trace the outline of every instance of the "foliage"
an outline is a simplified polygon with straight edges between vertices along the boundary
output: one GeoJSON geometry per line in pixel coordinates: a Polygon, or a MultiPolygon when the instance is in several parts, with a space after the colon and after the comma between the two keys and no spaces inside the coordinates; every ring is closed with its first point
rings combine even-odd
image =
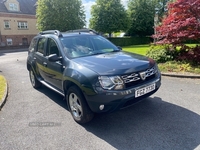
{"type": "Polygon", "coordinates": [[[200,65],[200,46],[198,45],[195,46],[197,47],[192,47],[182,44],[184,45],[178,46],[180,47],[175,47],[172,45],[163,45],[151,46],[149,50],[147,52],[147,56],[148,56],[154,59],[159,63],[163,63],[165,62],[174,60],[177,61],[190,63],[192,65],[200,65]]]}
{"type": "Polygon", "coordinates": [[[170,49],[171,47],[171,51],[173,51],[178,54],[174,58],[174,60],[180,61],[184,61],[191,64],[192,65],[199,65],[200,63],[200,47],[198,46],[192,48],[182,44],[183,42],[191,40],[193,41],[198,40],[200,39],[200,12],[199,14],[200,8],[200,0],[177,0],[168,4],[168,12],[167,16],[163,19],[162,23],[160,26],[156,27],[156,33],[153,37],[158,40],[156,44],[171,44],[170,49]],[[177,46],[180,46],[180,49],[177,50],[177,46]]]}
{"type": "Polygon", "coordinates": [[[84,27],[86,22],[85,20],[85,16],[84,11],[82,5],[82,1],[80,0],[61,0],[63,1],[57,0],[38,0],[37,5],[36,15],[37,17],[37,27],[40,31],[47,30],[51,30],[56,29],[62,31],[70,30],[75,29],[83,28],[84,27]]]}
{"type": "Polygon", "coordinates": [[[120,37],[110,37],[112,38],[107,38],[116,45],[121,46],[125,46],[136,45],[147,44],[151,43],[151,38],[147,37],[122,37],[124,38],[120,37]]]}
{"type": "Polygon", "coordinates": [[[187,40],[196,40],[200,39],[200,12],[199,14],[200,8],[200,0],[177,0],[177,1],[169,3],[168,8],[168,13],[167,17],[164,18],[161,25],[156,28],[156,33],[153,37],[157,39],[159,41],[156,43],[167,44],[171,44],[176,45],[181,43],[187,40]]]}
{"type": "Polygon", "coordinates": [[[124,7],[120,2],[120,0],[96,0],[96,4],[92,6],[90,23],[89,27],[99,32],[105,33],[109,33],[110,36],[112,32],[117,32],[121,30],[123,31],[127,29],[129,24],[128,21],[128,17],[124,7]]]}
{"type": "MultiPolygon", "coordinates": [[[[162,73],[163,72],[177,72],[181,73],[179,72],[185,73],[186,71],[188,75],[188,72],[196,74],[200,74],[200,65],[193,65],[190,63],[184,60],[179,61],[177,60],[172,60],[174,61],[169,61],[162,63],[158,63],[158,66],[162,73]]],[[[142,55],[146,55],[146,54],[148,51],[150,47],[149,45],[130,45],[132,46],[127,46],[123,47],[123,50],[126,51],[139,54],[142,55]]],[[[186,44],[191,47],[192,47],[196,45],[192,44],[186,44]]],[[[177,48],[177,51],[180,52],[180,50],[181,49],[177,48]]],[[[178,52],[177,55],[178,57],[178,52]]],[[[152,46],[151,47],[152,49],[152,46]]]]}
{"type": "Polygon", "coordinates": [[[171,61],[169,61],[165,63],[159,63],[158,66],[162,73],[163,72],[175,72],[182,73],[180,72],[184,73],[187,72],[187,74],[189,73],[200,74],[200,66],[193,66],[189,63],[185,62],[171,61]]]}
{"type": "MultiPolygon", "coordinates": [[[[191,64],[191,63],[184,60],[185,59],[181,60],[175,59],[175,56],[180,57],[179,52],[181,52],[181,47],[177,47],[176,51],[178,52],[172,55],[174,55],[174,61],[172,58],[172,62],[169,58],[169,61],[165,62],[160,62],[158,63],[159,69],[163,72],[188,72],[198,74],[200,74],[200,65],[196,64],[191,64]]],[[[153,48],[153,46],[150,47],[149,45],[133,45],[129,46],[123,47],[123,50],[126,51],[139,54],[142,55],[146,55],[147,52],[148,54],[149,49],[154,49],[154,48],[158,50],[159,52],[159,47],[162,49],[162,47],[168,49],[167,52],[170,50],[172,50],[172,47],[167,46],[169,47],[161,46],[157,46],[153,48]]],[[[195,44],[185,44],[188,45],[190,47],[197,47],[197,45],[195,44]]],[[[154,53],[157,54],[157,52],[154,53]]],[[[154,54],[153,52],[152,55],[154,54]]],[[[200,47],[199,45],[198,47],[200,47]]],[[[199,56],[198,58],[200,58],[199,56]]]]}
{"type": "Polygon", "coordinates": [[[193,65],[200,65],[200,46],[197,45],[196,47],[192,48],[188,46],[185,46],[185,45],[181,47],[179,55],[176,57],[176,60],[181,61],[185,61],[193,65]]]}
{"type": "Polygon", "coordinates": [[[146,55],[151,58],[157,61],[157,63],[163,63],[169,61],[174,60],[177,55],[177,51],[170,48],[172,48],[172,47],[164,45],[159,45],[161,46],[157,45],[159,46],[151,46],[149,50],[148,50],[146,55]]]}
{"type": "Polygon", "coordinates": [[[159,18],[159,22],[162,21],[163,16],[165,16],[167,12],[168,8],[167,10],[167,5],[168,3],[174,1],[172,0],[156,0],[155,3],[156,3],[155,6],[155,13],[157,13],[159,17],[158,20],[159,18]]]}
{"type": "Polygon", "coordinates": [[[128,29],[127,34],[133,36],[138,35],[136,36],[141,36],[152,35],[154,32],[153,25],[154,27],[154,22],[155,8],[156,0],[130,0],[128,6],[128,12],[131,24],[131,27],[128,29]]]}

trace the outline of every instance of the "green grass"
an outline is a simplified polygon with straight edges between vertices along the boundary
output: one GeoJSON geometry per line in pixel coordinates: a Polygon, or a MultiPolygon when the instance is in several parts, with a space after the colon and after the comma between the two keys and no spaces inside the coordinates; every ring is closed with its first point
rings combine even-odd
{"type": "Polygon", "coordinates": [[[192,66],[188,63],[180,62],[172,61],[168,61],[170,62],[162,63],[158,64],[159,69],[163,72],[174,72],[179,73],[177,72],[182,73],[189,73],[200,74],[200,66],[192,66]]]}
{"type": "Polygon", "coordinates": [[[6,81],[4,77],[0,75],[0,101],[1,101],[4,95],[5,90],[6,86],[6,81]]]}
{"type": "MultiPolygon", "coordinates": [[[[163,72],[180,72],[182,73],[187,72],[196,74],[200,74],[200,66],[191,66],[190,64],[182,62],[171,61],[171,62],[162,63],[158,64],[159,69],[163,72]]],[[[151,46],[147,44],[145,45],[134,45],[122,47],[123,50],[126,51],[133,53],[136,53],[142,55],[146,55],[146,54],[150,47],[151,46]]],[[[187,44],[185,45],[192,47],[194,47],[198,44],[187,44]]]]}
{"type": "Polygon", "coordinates": [[[132,46],[126,46],[121,48],[125,51],[126,51],[139,54],[144,55],[146,55],[147,50],[150,48],[150,45],[130,45],[132,46]]]}
{"type": "Polygon", "coordinates": [[[198,44],[186,44],[187,46],[194,47],[197,45],[200,45],[198,44]]]}
{"type": "MultiPolygon", "coordinates": [[[[146,55],[147,51],[149,50],[150,46],[149,44],[144,44],[146,45],[137,45],[125,46],[121,48],[125,51],[126,51],[139,54],[144,55],[146,55]]],[[[185,45],[192,47],[194,47],[198,44],[187,44],[185,45]]]]}

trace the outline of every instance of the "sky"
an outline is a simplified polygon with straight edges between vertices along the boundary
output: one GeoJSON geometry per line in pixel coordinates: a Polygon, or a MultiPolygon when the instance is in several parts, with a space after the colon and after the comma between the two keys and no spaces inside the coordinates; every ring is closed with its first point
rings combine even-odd
{"type": "MultiPolygon", "coordinates": [[[[82,0],[82,3],[85,9],[86,17],[87,24],[86,26],[87,28],[89,24],[89,20],[91,16],[90,14],[91,6],[95,4],[95,0],[82,0]]],[[[128,0],[121,0],[121,2],[125,7],[126,9],[127,7],[128,0]]]]}

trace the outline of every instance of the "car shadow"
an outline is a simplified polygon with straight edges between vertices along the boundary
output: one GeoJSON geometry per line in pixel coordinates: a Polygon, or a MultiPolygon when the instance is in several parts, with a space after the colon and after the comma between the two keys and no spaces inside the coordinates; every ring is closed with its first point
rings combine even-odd
{"type": "MultiPolygon", "coordinates": [[[[112,113],[106,114],[96,114],[93,120],[86,124],[82,125],[86,130],[101,139],[105,141],[109,144],[117,149],[157,149],[195,149],[200,143],[200,115],[187,109],[171,103],[165,101],[158,97],[149,97],[138,103],[130,107],[112,113]]],[[[49,89],[44,87],[38,90],[43,93],[56,103],[62,107],[68,110],[67,105],[65,100],[62,100],[64,97],[56,93],[49,89]]]]}
{"type": "Polygon", "coordinates": [[[50,99],[56,103],[60,106],[68,110],[67,104],[64,98],[65,97],[57,93],[46,87],[42,85],[42,87],[37,89],[38,91],[44,94],[48,97],[50,98],[48,99],[50,99]]]}
{"type": "Polygon", "coordinates": [[[179,106],[166,102],[158,97],[152,98],[150,97],[145,100],[130,107],[110,114],[104,114],[98,115],[88,124],[84,125],[85,129],[108,143],[117,149],[175,149],[195,149],[200,143],[200,116],[197,114],[189,110],[179,106]]]}

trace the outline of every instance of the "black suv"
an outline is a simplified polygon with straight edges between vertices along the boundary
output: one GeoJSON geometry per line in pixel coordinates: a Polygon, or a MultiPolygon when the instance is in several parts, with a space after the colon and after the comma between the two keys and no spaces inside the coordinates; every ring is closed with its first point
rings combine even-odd
{"type": "Polygon", "coordinates": [[[84,123],[88,122],[93,118],[95,113],[111,112],[118,109],[126,107],[139,101],[151,95],[157,91],[161,84],[161,75],[155,61],[149,58],[139,55],[122,51],[120,47],[118,47],[102,36],[97,34],[94,30],[86,29],[82,29],[78,30],[73,30],[65,32],[60,32],[57,30],[51,30],[42,32],[32,39],[28,52],[27,67],[30,76],[30,80],[34,88],[39,88],[42,84],[63,95],[67,102],[70,111],[75,121],[79,123],[84,123]]]}

